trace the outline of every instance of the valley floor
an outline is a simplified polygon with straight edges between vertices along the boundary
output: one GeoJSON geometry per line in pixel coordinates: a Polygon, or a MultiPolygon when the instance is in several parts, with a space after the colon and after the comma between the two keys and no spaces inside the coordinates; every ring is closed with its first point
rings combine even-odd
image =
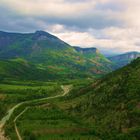
{"type": "MultiPolygon", "coordinates": [[[[38,99],[33,100],[31,101],[27,101],[19,103],[9,110],[7,114],[2,118],[1,123],[1,127],[2,125],[3,127],[6,123],[6,129],[7,131],[7,126],[10,127],[10,125],[7,125],[6,122],[10,123],[14,124],[15,129],[10,132],[8,136],[10,136],[10,139],[15,140],[15,139],[22,140],[22,138],[26,140],[27,139],[36,139],[36,136],[38,140],[51,139],[49,140],[56,139],[71,139],[76,138],[76,139],[80,138],[81,140],[86,138],[90,139],[94,139],[88,134],[90,130],[91,129],[84,127],[83,128],[83,124],[75,119],[66,114],[65,113],[54,106],[47,103],[46,104],[46,100],[51,99],[55,99],[67,95],[72,87],[70,86],[60,86],[63,90],[63,94],[60,94],[55,96],[38,99]],[[27,104],[25,109],[23,111],[16,115],[14,114],[15,110],[18,110],[23,104],[27,104]],[[39,102],[45,102],[45,104],[28,107],[28,105],[33,104],[31,103],[36,104],[39,102]],[[10,118],[15,118],[14,121],[10,118]],[[23,117],[24,118],[26,119],[24,121],[23,117]],[[36,117],[34,118],[31,117],[36,117]]],[[[2,131],[2,127],[1,128],[1,135],[0,139],[7,140],[4,136],[2,131]]]]}

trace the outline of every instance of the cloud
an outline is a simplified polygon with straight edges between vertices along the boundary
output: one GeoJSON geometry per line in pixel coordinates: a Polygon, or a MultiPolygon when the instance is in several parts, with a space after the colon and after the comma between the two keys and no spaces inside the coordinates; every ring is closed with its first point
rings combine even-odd
{"type": "Polygon", "coordinates": [[[71,16],[76,14],[74,13],[80,14],[80,12],[83,12],[89,9],[94,7],[95,3],[93,0],[90,1],[89,3],[85,1],[86,2],[81,1],[77,2],[70,2],[63,0],[24,0],[20,1],[16,0],[1,0],[0,4],[11,9],[14,11],[19,12],[17,13],[29,16],[48,16],[66,16],[67,15],[71,16]]]}
{"type": "MultiPolygon", "coordinates": [[[[126,37],[119,39],[121,38],[115,38],[115,36],[112,38],[97,38],[91,34],[86,32],[71,32],[69,31],[67,32],[54,34],[60,37],[62,39],[69,43],[73,46],[90,47],[96,47],[103,52],[114,53],[119,53],[133,51],[140,51],[140,48],[137,43],[136,45],[135,43],[139,41],[139,39],[134,38],[130,40],[129,37],[125,36],[126,37]]],[[[121,32],[118,28],[119,35],[121,32]]],[[[110,33],[110,34],[107,35],[111,35],[111,32],[110,30],[110,33]]],[[[104,35],[106,32],[105,30],[104,35]]],[[[109,29],[111,30],[112,30],[113,29],[109,29]]],[[[115,30],[117,30],[116,28],[115,30]]],[[[126,34],[125,32],[124,34],[126,34]]]]}
{"type": "Polygon", "coordinates": [[[52,26],[50,31],[54,31],[52,33],[59,37],[63,40],[67,42],[73,46],[90,47],[96,47],[103,52],[107,53],[123,53],[131,51],[140,51],[140,46],[139,48],[140,40],[139,38],[140,30],[136,28],[126,28],[112,27],[99,30],[95,29],[90,29],[86,32],[73,31],[69,30],[64,26],[60,25],[55,25],[57,26],[52,26]],[[59,27],[58,30],[56,30],[57,28],[55,27],[59,27]]]}
{"type": "Polygon", "coordinates": [[[36,30],[45,30],[50,32],[56,35],[65,41],[73,45],[78,45],[84,47],[97,47],[103,51],[113,52],[115,51],[119,53],[121,52],[134,51],[140,51],[140,45],[139,47],[140,41],[139,37],[140,31],[140,9],[139,11],[140,4],[139,0],[104,0],[62,0],[0,0],[0,16],[1,20],[0,25],[0,30],[12,31],[17,32],[33,32],[36,30]]]}
{"type": "Polygon", "coordinates": [[[5,8],[5,11],[8,15],[8,16],[13,17],[13,20],[17,20],[19,17],[23,17],[28,19],[30,17],[34,18],[37,22],[37,20],[42,20],[42,22],[45,22],[51,24],[61,24],[69,26],[74,26],[78,28],[82,28],[86,29],[91,27],[99,29],[111,26],[120,26],[120,21],[114,18],[114,14],[113,9],[103,12],[102,11],[97,5],[104,4],[108,3],[111,0],[86,0],[84,1],[80,0],[73,2],[73,0],[68,1],[64,0],[24,0],[20,1],[16,0],[1,0],[0,3],[0,8],[5,8]]]}
{"type": "Polygon", "coordinates": [[[126,25],[124,26],[135,27],[139,27],[140,23],[140,1],[138,0],[132,0],[134,1],[130,0],[122,0],[122,4],[125,5],[125,10],[122,15],[119,16],[124,20],[124,21],[126,25]]]}

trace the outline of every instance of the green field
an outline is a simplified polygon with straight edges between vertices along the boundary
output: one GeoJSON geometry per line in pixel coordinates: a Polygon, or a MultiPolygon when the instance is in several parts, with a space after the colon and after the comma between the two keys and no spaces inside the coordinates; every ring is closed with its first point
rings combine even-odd
{"type": "MultiPolygon", "coordinates": [[[[21,116],[17,122],[17,125],[21,134],[22,138],[26,140],[28,139],[41,140],[74,140],[72,139],[79,140],[86,140],[84,139],[93,140],[97,140],[97,139],[92,133],[92,128],[89,127],[85,124],[79,119],[71,116],[62,110],[59,109],[55,106],[48,103],[45,104],[30,108],[21,116]]],[[[16,138],[15,132],[11,133],[10,131],[11,137],[13,140],[17,139],[16,138]]]]}
{"type": "Polygon", "coordinates": [[[0,84],[0,118],[1,118],[6,114],[7,110],[18,103],[35,99],[43,98],[51,96],[54,96],[61,92],[63,90],[60,88],[60,84],[53,82],[40,83],[34,82],[10,82],[12,83],[4,84],[0,84]]]}

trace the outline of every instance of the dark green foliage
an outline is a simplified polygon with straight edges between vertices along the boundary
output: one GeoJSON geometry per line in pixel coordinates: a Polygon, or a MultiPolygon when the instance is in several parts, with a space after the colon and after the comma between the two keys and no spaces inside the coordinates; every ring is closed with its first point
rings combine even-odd
{"type": "Polygon", "coordinates": [[[1,101],[0,104],[0,118],[2,118],[6,113],[7,107],[4,103],[3,105],[3,101],[1,101]]]}
{"type": "MultiPolygon", "coordinates": [[[[135,140],[139,140],[140,136],[139,134],[140,132],[139,126],[140,124],[140,59],[134,60],[131,64],[104,77],[102,80],[98,80],[97,82],[90,86],[86,88],[82,89],[75,93],[78,97],[79,95],[84,96],[80,101],[77,98],[77,105],[70,109],[71,113],[76,114],[81,114],[82,118],[84,118],[88,121],[92,122],[93,125],[97,127],[96,131],[101,135],[102,139],[124,140],[126,139],[135,140]]],[[[71,98],[73,97],[69,97],[69,101],[71,98]]]]}
{"type": "MultiPolygon", "coordinates": [[[[35,107],[29,108],[20,118],[17,122],[18,127],[20,130],[22,137],[23,138],[29,140],[34,138],[34,140],[36,139],[39,140],[46,139],[50,140],[55,139],[59,140],[64,139],[72,140],[75,139],[82,139],[80,140],[88,139],[93,140],[91,139],[97,140],[94,133],[92,133],[92,128],[91,128],[87,126],[81,121],[76,118],[69,115],[65,112],[64,111],[59,109],[55,106],[48,103],[47,104],[39,105],[35,107]]],[[[7,129],[6,127],[7,133],[11,135],[11,139],[14,140],[16,139],[14,132],[14,131],[15,130],[9,131],[12,126],[10,123],[7,129]]]]}
{"type": "Polygon", "coordinates": [[[7,112],[7,110],[16,104],[21,102],[28,101],[41,98],[45,98],[50,96],[54,96],[61,93],[63,91],[58,83],[51,82],[45,83],[34,83],[28,82],[31,84],[21,82],[21,83],[11,84],[0,84],[0,120],[7,112]]]}

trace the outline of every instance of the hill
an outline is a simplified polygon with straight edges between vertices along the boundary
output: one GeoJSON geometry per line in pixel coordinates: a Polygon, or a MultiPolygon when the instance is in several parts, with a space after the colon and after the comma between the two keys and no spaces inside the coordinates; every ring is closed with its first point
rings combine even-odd
{"type": "MultiPolygon", "coordinates": [[[[61,79],[69,78],[71,79],[79,77],[82,78],[91,78],[100,76],[105,74],[112,70],[112,64],[109,60],[105,59],[102,59],[103,57],[104,56],[96,52],[92,52],[92,56],[96,55],[95,56],[94,58],[89,57],[86,55],[81,53],[71,46],[58,38],[46,32],[42,31],[37,31],[34,33],[23,33],[25,34],[17,33],[9,33],[0,31],[0,59],[4,60],[19,59],[19,58],[24,60],[28,63],[29,63],[33,64],[36,68],[37,69],[41,69],[44,71],[51,71],[49,72],[57,76],[53,78],[56,79],[58,78],[61,79]]],[[[46,77],[46,80],[48,80],[48,77],[46,77]]],[[[15,70],[16,72],[16,68],[15,66],[15,70]]]]}
{"type": "Polygon", "coordinates": [[[102,140],[139,140],[140,136],[140,126],[139,128],[140,122],[140,86],[140,58],[139,58],[135,60],[130,64],[116,71],[109,74],[102,79],[97,81],[91,85],[81,89],[73,90],[70,97],[68,97],[68,103],[72,102],[71,106],[66,110],[69,110],[69,113],[77,116],[81,116],[81,118],[85,120],[95,127],[96,131],[96,134],[101,137],[102,140]]]}
{"type": "Polygon", "coordinates": [[[59,76],[53,72],[52,72],[48,69],[44,69],[46,70],[36,67],[37,66],[23,59],[18,58],[20,59],[18,59],[2,60],[0,60],[0,82],[11,81],[15,80],[19,81],[24,80],[29,80],[42,81],[46,81],[46,79],[53,80],[58,78],[59,80],[59,76]]]}
{"type": "Polygon", "coordinates": [[[103,63],[105,65],[104,63],[109,64],[110,64],[110,62],[103,54],[102,55],[98,49],[93,47],[89,48],[85,48],[75,47],[76,51],[77,51],[82,54],[85,58],[87,58],[94,62],[96,62],[96,61],[101,63],[102,64],[103,63]]]}
{"type": "Polygon", "coordinates": [[[123,54],[110,57],[108,57],[109,60],[116,64],[117,68],[123,67],[124,66],[128,64],[133,60],[139,57],[140,57],[140,53],[138,52],[127,52],[129,53],[125,53],[123,54]]]}

